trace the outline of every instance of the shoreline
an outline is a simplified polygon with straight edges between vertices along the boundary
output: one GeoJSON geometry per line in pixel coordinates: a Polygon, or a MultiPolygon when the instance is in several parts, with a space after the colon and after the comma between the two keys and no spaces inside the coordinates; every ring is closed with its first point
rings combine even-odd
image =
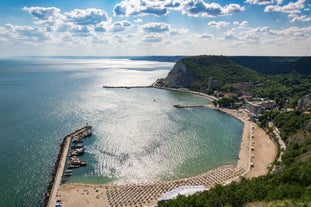
{"type": "MultiPolygon", "coordinates": [[[[222,112],[234,117],[243,123],[243,129],[239,153],[239,157],[236,165],[222,166],[208,171],[202,174],[196,176],[170,181],[162,181],[151,183],[129,184],[124,185],[104,184],[89,184],[73,183],[60,185],[55,196],[55,200],[62,200],[65,206],[69,207],[86,206],[126,206],[130,207],[147,206],[156,206],[157,200],[165,193],[179,187],[189,185],[204,185],[206,191],[217,184],[227,185],[232,182],[240,179],[240,176],[244,176],[249,179],[262,175],[267,174],[269,165],[274,161],[277,153],[277,148],[267,134],[253,122],[249,121],[246,111],[239,113],[235,110],[215,107],[211,104],[205,106],[222,112]]],[[[152,86],[155,88],[183,92],[203,96],[211,100],[215,100],[215,98],[203,93],[184,90],[166,88],[152,86]]]]}
{"type": "MultiPolygon", "coordinates": [[[[250,121],[247,111],[244,109],[240,109],[239,111],[232,109],[222,108],[216,107],[212,104],[207,104],[203,106],[220,111],[237,119],[243,123],[243,129],[238,160],[236,167],[245,167],[249,170],[243,175],[241,175],[249,179],[263,175],[265,175],[269,172],[269,168],[271,164],[275,161],[277,154],[278,149],[275,143],[271,140],[269,135],[261,128],[255,123],[250,121]]],[[[152,86],[155,88],[183,92],[201,96],[206,98],[210,101],[218,100],[217,98],[201,92],[197,92],[186,89],[181,89],[162,87],[152,86]]]]}

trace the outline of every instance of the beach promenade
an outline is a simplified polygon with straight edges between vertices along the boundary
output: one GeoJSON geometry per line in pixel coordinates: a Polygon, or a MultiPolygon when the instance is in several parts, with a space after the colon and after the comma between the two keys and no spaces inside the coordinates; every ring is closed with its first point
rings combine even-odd
{"type": "Polygon", "coordinates": [[[170,181],[163,181],[151,183],[132,184],[124,185],[96,185],[73,183],[59,185],[54,200],[62,200],[64,206],[68,207],[91,206],[129,207],[156,206],[158,199],[168,192],[182,186],[204,186],[206,191],[217,184],[227,185],[233,181],[238,181],[242,175],[250,179],[257,176],[264,175],[268,172],[268,168],[275,158],[277,153],[277,148],[274,143],[264,131],[254,123],[250,122],[246,110],[238,111],[229,109],[217,108],[211,105],[206,106],[223,112],[235,117],[244,123],[239,155],[237,165],[223,166],[193,177],[170,181]]]}

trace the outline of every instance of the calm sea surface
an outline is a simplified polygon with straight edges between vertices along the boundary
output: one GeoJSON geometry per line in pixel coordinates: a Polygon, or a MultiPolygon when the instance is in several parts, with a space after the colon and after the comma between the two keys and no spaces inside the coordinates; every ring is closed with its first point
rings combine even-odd
{"type": "Polygon", "coordinates": [[[86,123],[93,126],[93,136],[85,140],[86,152],[81,159],[88,161],[89,166],[75,170],[69,182],[104,183],[133,183],[173,179],[196,175],[213,168],[226,164],[235,164],[237,160],[243,125],[237,120],[225,114],[206,108],[176,109],[173,104],[191,104],[209,103],[205,98],[183,93],[156,89],[103,89],[102,85],[118,86],[150,85],[158,78],[165,77],[175,63],[165,63],[146,61],[132,61],[124,59],[76,58],[25,58],[23,59],[0,59],[0,150],[1,154],[0,177],[0,207],[29,206],[39,206],[41,202],[50,178],[53,166],[59,150],[59,146],[64,136],[79,128],[83,127],[86,123]]]}

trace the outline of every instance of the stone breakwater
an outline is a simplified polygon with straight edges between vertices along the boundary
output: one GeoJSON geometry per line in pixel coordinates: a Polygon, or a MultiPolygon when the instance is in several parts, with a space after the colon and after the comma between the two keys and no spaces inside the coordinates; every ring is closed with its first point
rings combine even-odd
{"type": "Polygon", "coordinates": [[[82,128],[77,130],[76,130],[70,134],[64,137],[62,142],[60,145],[60,149],[51,174],[51,179],[49,183],[42,203],[41,206],[44,207],[48,206],[49,202],[51,198],[51,193],[52,195],[53,188],[55,188],[56,180],[58,174],[62,174],[62,172],[59,172],[59,166],[63,165],[61,164],[65,165],[65,163],[61,163],[62,158],[66,157],[68,152],[68,149],[70,145],[70,142],[72,138],[73,137],[83,133],[86,131],[90,130],[92,127],[90,126],[86,126],[82,128]]]}

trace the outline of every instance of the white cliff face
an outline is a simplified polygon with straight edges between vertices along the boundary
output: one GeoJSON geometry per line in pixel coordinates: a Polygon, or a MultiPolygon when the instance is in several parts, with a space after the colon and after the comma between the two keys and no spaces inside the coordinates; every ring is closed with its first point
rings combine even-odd
{"type": "Polygon", "coordinates": [[[169,87],[176,87],[174,88],[181,87],[189,87],[194,79],[194,77],[192,73],[188,71],[186,66],[182,61],[182,59],[178,61],[177,62],[169,73],[166,79],[167,79],[167,83],[169,87]]]}

